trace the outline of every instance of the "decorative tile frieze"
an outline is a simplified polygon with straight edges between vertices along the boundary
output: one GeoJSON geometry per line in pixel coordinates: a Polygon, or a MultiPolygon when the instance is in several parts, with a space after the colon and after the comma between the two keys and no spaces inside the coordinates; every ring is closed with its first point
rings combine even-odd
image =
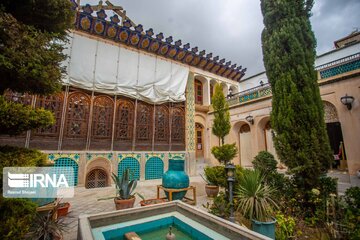
{"type": "Polygon", "coordinates": [[[92,160],[100,157],[108,160],[111,161],[112,157],[113,157],[113,153],[86,153],[86,161],[90,161],[92,160]]]}
{"type": "Polygon", "coordinates": [[[173,158],[178,159],[185,159],[185,153],[169,153],[169,159],[175,159],[173,158]]]}
{"type": "Polygon", "coordinates": [[[153,157],[157,157],[163,160],[165,155],[164,153],[145,153],[145,159],[147,160],[153,157]]]}
{"type": "Polygon", "coordinates": [[[118,156],[118,160],[119,162],[126,158],[133,158],[139,161],[141,160],[141,154],[139,153],[119,153],[118,156]]]}
{"type": "Polygon", "coordinates": [[[61,158],[69,158],[73,160],[77,163],[78,163],[80,158],[80,154],[78,153],[52,153],[48,154],[48,160],[52,163],[54,163],[55,160],[61,158]]]}

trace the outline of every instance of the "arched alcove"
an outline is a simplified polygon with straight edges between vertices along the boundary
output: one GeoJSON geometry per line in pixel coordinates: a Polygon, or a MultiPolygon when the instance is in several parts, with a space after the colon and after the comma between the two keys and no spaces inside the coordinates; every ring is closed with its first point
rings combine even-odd
{"type": "Polygon", "coordinates": [[[87,174],[85,183],[85,187],[89,189],[90,188],[101,188],[106,187],[109,185],[108,180],[108,175],[104,169],[100,168],[96,168],[92,170],[87,174]]]}
{"type": "Polygon", "coordinates": [[[99,157],[87,162],[86,167],[86,176],[85,187],[87,188],[106,187],[110,185],[111,183],[111,179],[112,167],[111,162],[107,159],[99,157]],[[88,184],[89,179],[92,183],[88,185],[88,184]],[[92,172],[92,175],[89,174],[92,172]],[[91,178],[88,177],[90,176],[91,178]]]}

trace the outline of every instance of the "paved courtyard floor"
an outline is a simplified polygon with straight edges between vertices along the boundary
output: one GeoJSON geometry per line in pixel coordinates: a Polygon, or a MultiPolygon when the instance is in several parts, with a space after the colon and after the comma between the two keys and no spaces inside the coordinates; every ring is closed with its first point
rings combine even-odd
{"type": "MultiPolygon", "coordinates": [[[[113,198],[105,200],[100,200],[98,199],[111,197],[115,196],[115,187],[114,185],[110,187],[91,189],[86,189],[83,187],[75,187],[75,194],[74,198],[68,199],[63,199],[64,202],[70,202],[71,205],[69,214],[64,218],[64,222],[67,226],[67,232],[64,233],[64,240],[73,240],[77,239],[78,217],[82,214],[92,214],[104,212],[114,211],[115,209],[113,198]]],[[[156,186],[161,184],[161,179],[157,180],[150,180],[139,182],[135,191],[143,195],[147,199],[152,198],[156,198],[157,190],[156,186]]],[[[195,186],[196,188],[197,202],[196,207],[205,210],[201,205],[212,200],[206,197],[205,188],[205,183],[200,176],[190,178],[190,185],[195,186]]],[[[137,195],[134,207],[141,207],[139,203],[142,200],[137,195]]],[[[188,191],[187,196],[192,198],[192,191],[188,191]]],[[[161,192],[161,196],[163,197],[165,193],[161,192]]]]}

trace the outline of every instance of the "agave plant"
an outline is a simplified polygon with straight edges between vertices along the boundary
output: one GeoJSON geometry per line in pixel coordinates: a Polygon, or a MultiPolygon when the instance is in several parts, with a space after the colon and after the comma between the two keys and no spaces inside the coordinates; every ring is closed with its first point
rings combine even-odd
{"type": "Polygon", "coordinates": [[[130,169],[126,169],[123,173],[121,178],[120,178],[116,175],[113,172],[112,174],[112,178],[114,182],[116,184],[117,194],[120,196],[117,198],[124,199],[129,199],[134,195],[132,194],[135,189],[137,185],[137,180],[130,180],[130,169]]]}
{"type": "Polygon", "coordinates": [[[37,213],[36,217],[34,220],[34,226],[33,224],[34,229],[31,235],[31,239],[42,240],[44,240],[61,239],[63,235],[63,232],[66,231],[66,224],[64,223],[62,218],[55,218],[54,215],[57,211],[57,207],[45,215],[43,215],[37,213]]]}
{"type": "Polygon", "coordinates": [[[240,211],[243,216],[247,218],[251,221],[253,219],[259,221],[265,222],[270,220],[273,215],[273,210],[278,207],[276,203],[272,197],[275,191],[275,189],[269,186],[264,183],[264,178],[258,170],[248,170],[243,172],[245,173],[239,178],[238,186],[236,188],[235,194],[238,199],[238,211],[240,211]]]}

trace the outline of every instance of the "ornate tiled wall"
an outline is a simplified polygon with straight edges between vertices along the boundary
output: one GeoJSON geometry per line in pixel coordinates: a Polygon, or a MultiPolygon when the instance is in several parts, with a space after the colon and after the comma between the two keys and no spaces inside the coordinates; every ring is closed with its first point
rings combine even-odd
{"type": "Polygon", "coordinates": [[[341,74],[358,69],[360,68],[360,59],[358,59],[353,61],[333,67],[323,70],[320,71],[321,80],[322,79],[331,77],[341,74]]]}
{"type": "Polygon", "coordinates": [[[118,167],[118,176],[121,177],[123,173],[126,169],[130,169],[131,176],[131,180],[132,179],[140,180],[140,170],[143,168],[140,166],[141,160],[141,154],[137,153],[127,153],[125,154],[122,153],[118,154],[118,162],[119,160],[118,167]]]}
{"type": "Polygon", "coordinates": [[[195,152],[195,109],[194,88],[194,75],[193,73],[189,73],[188,82],[187,80],[186,99],[187,99],[186,104],[186,150],[189,152],[195,152]]]}
{"type": "MultiPolygon", "coordinates": [[[[106,168],[100,165],[98,167],[104,169],[110,177],[112,172],[121,176],[122,172],[127,168],[131,168],[135,179],[141,180],[160,179],[163,173],[167,171],[168,167],[168,159],[182,159],[186,160],[186,166],[190,167],[193,162],[194,164],[194,158],[189,157],[186,152],[147,152],[123,153],[114,151],[112,152],[103,152],[99,153],[95,152],[89,152],[81,151],[83,152],[62,153],[46,151],[48,155],[48,161],[56,165],[67,166],[73,166],[77,175],[74,180],[74,185],[80,186],[84,186],[86,181],[86,176],[89,171],[90,164],[92,169],[105,161],[91,161],[99,158],[108,160],[112,167],[106,168]]],[[[190,176],[194,174],[187,168],[186,170],[190,176]]],[[[112,182],[111,178],[109,181],[112,182]]]]}
{"type": "Polygon", "coordinates": [[[145,180],[157,179],[161,179],[163,175],[164,171],[164,160],[165,154],[163,153],[146,153],[145,156],[146,161],[145,164],[145,173],[144,171],[145,176],[145,180]]]}

